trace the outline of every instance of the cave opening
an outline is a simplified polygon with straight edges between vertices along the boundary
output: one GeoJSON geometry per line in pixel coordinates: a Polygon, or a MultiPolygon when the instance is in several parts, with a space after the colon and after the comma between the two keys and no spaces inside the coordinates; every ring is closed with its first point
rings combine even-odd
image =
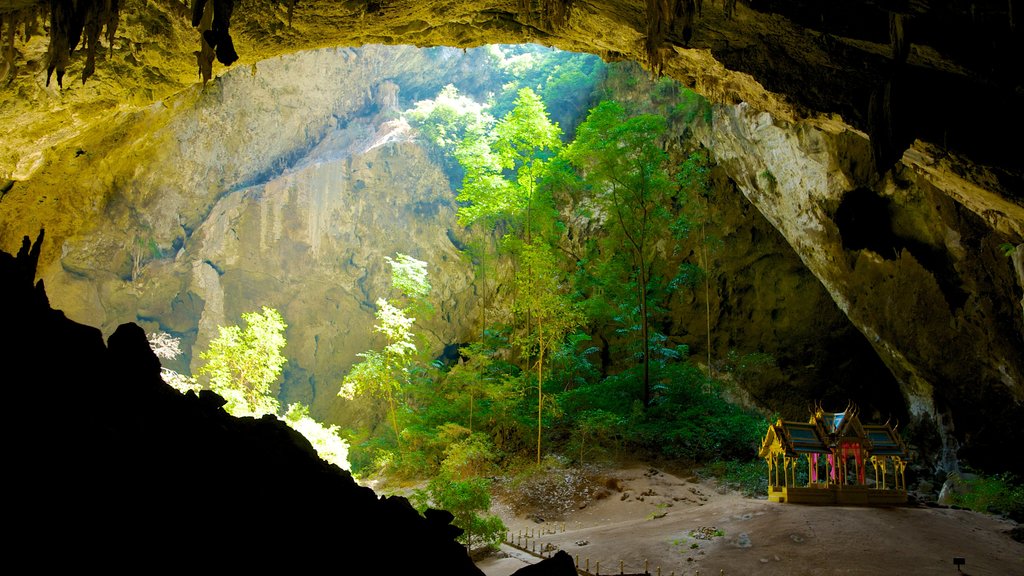
{"type": "MultiPolygon", "coordinates": [[[[467,171],[454,153],[465,134],[462,117],[490,115],[493,122],[513,112],[519,90],[528,86],[538,94],[567,145],[599,101],[616,97],[629,105],[631,114],[659,114],[666,124],[661,153],[687,146],[700,150],[699,134],[712,126],[713,109],[705,99],[671,78],[655,78],[631,61],[607,64],[594,55],[567,53],[535,45],[489,46],[467,50],[370,45],[293,54],[226,71],[201,91],[183,94],[166,109],[183,111],[180,121],[157,107],[149,112],[179,146],[163,164],[142,167],[136,178],[153,186],[132,199],[148,209],[125,210],[127,219],[98,233],[104,240],[76,238],[67,243],[62,264],[93,268],[83,276],[97,286],[52,282],[55,301],[101,302],[111,315],[101,320],[106,332],[127,316],[151,332],[163,332],[181,339],[183,355],[165,362],[182,375],[195,372],[218,330],[265,304],[279,309],[287,323],[288,363],[274,397],[282,408],[296,401],[309,405],[310,414],[326,422],[363,426],[370,411],[365,405],[352,409],[335,393],[348,372],[381,337],[374,332],[374,317],[390,288],[388,259],[400,252],[426,263],[436,289],[446,295],[424,331],[436,353],[424,370],[449,370],[470,358],[459,353],[470,336],[481,334],[507,346],[511,334],[491,334],[477,326],[502,316],[497,304],[515,298],[517,287],[494,279],[504,265],[496,258],[500,245],[493,241],[481,252],[481,239],[454,217],[464,203],[455,194],[467,171]],[[191,123],[232,128],[220,131],[192,131],[191,123]],[[157,206],[180,210],[173,218],[163,218],[157,206]],[[81,261],[98,253],[108,258],[87,266],[81,261]],[[473,309],[472,297],[496,308],[473,309]],[[115,279],[106,279],[107,266],[119,270],[115,279]],[[468,262],[479,269],[471,273],[459,267],[468,262]]],[[[753,377],[767,392],[758,396],[765,411],[784,410],[798,417],[808,394],[838,402],[844,388],[868,410],[905,412],[893,382],[870,346],[849,347],[849,338],[860,336],[768,221],[742,227],[764,254],[757,266],[720,266],[707,290],[697,289],[694,270],[663,274],[681,295],[673,304],[686,306],[655,323],[654,352],[640,353],[632,310],[625,306],[588,335],[601,345],[575,344],[577,352],[599,357],[557,358],[573,368],[566,378],[566,391],[596,378],[624,377],[637,357],[657,355],[659,363],[688,357],[691,349],[705,371],[722,374],[728,353],[774,355],[778,366],[753,377]],[[769,292],[778,278],[763,272],[773,267],[800,276],[800,281],[780,280],[797,291],[781,294],[783,303],[727,299],[732,295],[769,292]],[[801,299],[830,307],[827,323],[810,318],[811,308],[791,303],[801,299]],[[830,345],[857,358],[848,363],[827,352],[830,345]],[[875,382],[887,392],[878,396],[861,382],[875,382]],[[705,304],[719,297],[715,320],[705,304]],[[750,332],[734,339],[709,332],[750,332]]],[[[544,208],[564,219],[565,243],[559,251],[582,262],[596,228],[595,209],[581,189],[566,195],[567,204],[544,208]]],[[[732,198],[720,215],[721,234],[728,234],[751,211],[733,182],[723,184],[732,198]]],[[[502,214],[489,232],[496,238],[513,236],[523,225],[502,214]]],[[[699,249],[672,251],[675,266],[699,249]]],[[[130,206],[127,192],[113,207],[130,206]]],[[[667,204],[677,211],[687,203],[675,200],[667,204]]],[[[511,169],[504,167],[493,176],[508,177],[511,169]]]]}
{"type": "MultiPolygon", "coordinates": [[[[222,282],[219,286],[213,286],[224,293],[255,295],[258,291],[259,277],[279,275],[286,269],[303,271],[302,260],[307,252],[320,250],[324,245],[323,240],[295,239],[291,237],[286,240],[273,236],[283,230],[293,233],[297,230],[310,230],[323,227],[327,218],[319,220],[299,221],[294,210],[290,208],[281,210],[267,209],[262,211],[259,225],[252,222],[244,222],[240,210],[229,214],[233,219],[228,227],[222,227],[216,232],[224,233],[226,237],[241,240],[249,248],[277,242],[290,247],[283,251],[284,268],[276,270],[260,261],[255,247],[242,253],[243,269],[248,269],[245,274],[240,274],[239,268],[233,275],[230,269],[239,262],[232,260],[237,254],[230,257],[203,255],[203,260],[216,270],[218,279],[210,278],[204,279],[203,291],[194,286],[184,286],[184,296],[178,294],[173,301],[178,301],[182,298],[197,301],[201,307],[209,295],[216,290],[209,290],[213,283],[222,282]],[[252,274],[252,270],[258,270],[260,274],[252,274]]],[[[276,284],[273,291],[281,293],[281,301],[289,303],[302,300],[315,300],[320,297],[328,304],[303,317],[290,326],[293,330],[305,323],[318,326],[314,331],[299,331],[297,341],[313,341],[311,356],[313,360],[306,366],[314,366],[332,353],[332,347],[335,342],[331,341],[329,334],[350,329],[350,326],[341,326],[337,323],[332,324],[329,318],[333,307],[336,311],[349,296],[337,288],[349,284],[355,284],[358,288],[360,297],[359,301],[365,313],[372,313],[375,307],[373,299],[374,291],[380,289],[380,282],[376,287],[371,279],[371,264],[365,259],[350,253],[328,259],[347,262],[346,267],[352,274],[352,278],[344,278],[335,283],[333,291],[312,295],[282,289],[281,284],[276,284]]],[[[949,260],[929,245],[901,235],[897,233],[891,205],[885,205],[878,211],[886,215],[878,219],[872,219],[877,206],[871,207],[869,201],[864,212],[847,207],[844,211],[844,217],[854,221],[841,226],[848,234],[843,235],[844,248],[849,235],[851,246],[849,250],[869,249],[877,252],[887,259],[896,258],[902,250],[907,250],[923,263],[929,270],[936,271],[949,266],[949,260]],[[855,230],[859,224],[865,222],[879,224],[880,235],[874,239],[870,233],[862,233],[855,230]],[[890,252],[898,255],[890,257],[890,252]]],[[[246,189],[263,188],[259,193],[253,193],[252,197],[273,198],[273,187],[291,187],[289,191],[290,199],[300,198],[311,190],[316,193],[315,186],[302,189],[287,182],[281,183],[282,177],[290,177],[297,172],[314,165],[327,164],[328,154],[309,162],[301,154],[306,152],[299,147],[272,157],[263,172],[250,172],[251,176],[231,180],[227,178],[229,186],[217,191],[212,196],[211,205],[230,196],[230,193],[246,189]],[[267,186],[267,181],[273,183],[267,186]]],[[[86,295],[81,301],[106,302],[100,298],[116,294],[117,299],[123,301],[136,297],[140,300],[135,318],[139,323],[169,329],[171,325],[182,326],[187,323],[182,321],[180,313],[176,319],[161,315],[159,299],[175,291],[165,286],[161,287],[151,278],[146,279],[144,275],[124,274],[125,269],[122,254],[116,254],[114,259],[119,260],[120,274],[113,277],[116,282],[127,283],[139,282],[145,289],[135,288],[121,292],[105,290],[111,286],[92,292],[81,291],[75,296],[86,295]],[[150,296],[155,292],[160,292],[159,296],[150,296]],[[160,290],[149,291],[155,287],[160,290]]],[[[203,219],[198,217],[194,217],[178,227],[188,232],[183,239],[179,234],[169,239],[143,238],[146,245],[160,242],[169,247],[150,251],[154,254],[147,262],[152,277],[157,268],[173,265],[170,257],[165,257],[161,254],[187,255],[187,250],[201,242],[210,242],[217,236],[209,231],[203,231],[204,237],[191,238],[192,231],[202,229],[203,219]]],[[[321,390],[329,390],[328,397],[335,392],[332,388],[338,377],[338,373],[329,373],[321,380],[309,376],[312,372],[300,366],[286,369],[285,380],[294,379],[299,386],[306,386],[301,390],[287,394],[283,392],[282,401],[291,394],[293,398],[315,398],[321,390]]],[[[383,117],[394,113],[394,93],[389,91],[384,83],[377,85],[360,86],[373,96],[363,101],[365,105],[357,113],[383,117]]],[[[446,208],[452,208],[453,204],[429,199],[415,203],[417,215],[434,217],[446,208]]],[[[848,349],[844,349],[843,353],[836,352],[836,358],[826,361],[827,364],[834,364],[853,382],[857,377],[849,373],[862,369],[857,361],[848,359],[844,364],[842,356],[850,356],[848,349]]],[[[372,178],[358,178],[351,185],[351,191],[369,196],[374,194],[380,190],[379,181],[372,178]]],[[[402,151],[397,154],[385,155],[366,161],[362,167],[369,173],[381,167],[385,169],[393,165],[392,158],[407,153],[402,151]]],[[[76,258],[68,258],[68,271],[77,271],[75,279],[84,280],[101,277],[105,271],[78,273],[82,271],[73,264],[82,262],[81,254],[84,250],[72,254],[76,258]]],[[[679,392],[671,385],[678,381],[694,377],[693,373],[678,373],[659,381],[659,393],[668,396],[668,392],[679,392]]],[[[827,401],[841,402],[845,386],[833,380],[827,394],[827,401]]],[[[889,388],[888,380],[882,385],[879,379],[873,379],[871,384],[878,384],[880,389],[879,397],[887,395],[894,397],[894,402],[899,403],[896,384],[889,388]]],[[[779,306],[771,306],[769,316],[772,322],[786,323],[789,315],[779,306]]],[[[949,280],[955,277],[951,274],[939,279],[940,285],[946,281],[950,285],[942,287],[951,303],[958,299],[954,293],[956,286],[949,280]]],[[[99,152],[91,148],[78,148],[73,158],[80,159],[84,163],[89,161],[91,156],[99,157],[99,152]]],[[[823,14],[820,19],[829,21],[830,31],[846,31],[846,26],[836,26],[836,19],[846,24],[846,20],[834,16],[843,11],[839,10],[825,18],[823,14]]],[[[735,313],[749,320],[756,317],[749,311],[742,311],[738,306],[722,305],[722,311],[727,314],[735,313]]],[[[602,372],[608,372],[609,361],[608,346],[604,345],[592,354],[599,354],[601,359],[602,372]]],[[[462,239],[454,240],[454,228],[448,226],[445,230],[445,235],[451,244],[457,248],[468,246],[462,239]]],[[[310,151],[328,140],[320,137],[327,132],[321,131],[305,142],[310,151]]],[[[667,346],[662,352],[668,359],[674,354],[682,357],[685,353],[683,345],[672,348],[667,346]]],[[[872,27],[871,40],[885,44],[884,28],[872,27]]],[[[373,17],[387,11],[381,2],[371,2],[368,9],[373,17]]],[[[223,315],[224,319],[243,309],[243,304],[235,302],[225,304],[230,312],[223,315]]],[[[413,228],[409,223],[393,217],[389,223],[399,223],[398,227],[392,227],[392,234],[400,228],[413,228]]],[[[456,344],[445,343],[444,348],[446,359],[454,360],[456,356],[452,349],[456,344]]],[[[802,363],[799,350],[795,353],[790,350],[790,357],[794,359],[786,368],[802,363]]],[[[587,425],[598,424],[597,428],[587,428],[601,430],[601,423],[607,428],[608,422],[596,418],[586,421],[587,425]]],[[[340,125],[349,125],[349,115],[335,116],[334,120],[340,125]]],[[[892,378],[876,355],[872,356],[877,369],[880,365],[885,377],[892,378]]],[[[857,342],[870,357],[872,348],[860,338],[857,342]]],[[[128,255],[137,259],[140,266],[146,257],[145,252],[128,255]]],[[[430,248],[416,252],[416,255],[425,258],[432,256],[430,248]]],[[[360,243],[372,243],[380,241],[367,237],[355,239],[360,243]]],[[[573,432],[560,429],[555,432],[567,439],[573,432]]],[[[371,124],[361,124],[368,134],[377,128],[371,124]]],[[[223,94],[221,85],[213,85],[210,92],[223,94]]],[[[580,371],[572,374],[584,373],[586,369],[585,363],[581,363],[574,368],[580,371]]],[[[62,247],[72,250],[83,247],[73,242],[62,247]]],[[[271,132],[274,138],[285,135],[284,131],[287,127],[282,123],[282,132],[271,132]]],[[[171,332],[178,333],[198,334],[198,328],[187,328],[187,332],[171,332]]],[[[452,259],[452,254],[442,253],[439,259],[443,261],[452,259]]],[[[695,394],[692,403],[699,406],[702,397],[695,394]]],[[[226,303],[211,297],[210,306],[226,303]]],[[[804,342],[791,340],[791,344],[795,350],[804,342]]],[[[867,375],[867,371],[857,373],[871,379],[878,375],[867,375]]],[[[331,240],[336,240],[345,234],[334,231],[335,237],[331,240]]],[[[423,428],[410,426],[414,435],[423,428]]],[[[257,66],[252,67],[252,76],[257,78],[257,66]]],[[[247,152],[235,149],[228,152],[245,154],[247,152]]],[[[587,411],[578,410],[578,414],[594,415],[587,411]]],[[[565,383],[566,392],[575,384],[565,383]]],[[[364,218],[370,221],[372,214],[364,213],[364,218]]],[[[137,239],[130,239],[126,244],[137,243],[137,239]]],[[[225,130],[225,136],[235,128],[229,125],[231,129],[225,130]]],[[[580,454],[583,461],[584,448],[580,447],[580,454]]],[[[452,315],[446,314],[441,318],[452,319],[452,315]]],[[[538,392],[544,389],[544,385],[537,385],[538,392]]],[[[605,334],[599,334],[599,340],[605,340],[605,334]]],[[[426,177],[426,172],[420,172],[417,176],[426,177]]],[[[822,45],[827,40],[835,40],[822,37],[822,45]]],[[[459,355],[460,359],[469,360],[470,358],[459,355]]],[[[212,127],[224,126],[213,122],[212,127]]],[[[599,442],[605,439],[595,435],[599,442]]],[[[418,437],[416,441],[422,441],[424,437],[418,437]]],[[[299,306],[295,305],[292,310],[298,310],[299,306]]],[[[459,172],[450,172],[449,177],[459,172]]],[[[172,204],[177,199],[172,199],[168,204],[172,204]]],[[[538,429],[542,426],[538,418],[538,429]]],[[[214,84],[220,84],[219,77],[214,84]]],[[[395,198],[388,199],[394,204],[395,198]]],[[[22,193],[19,185],[17,193],[22,193]]],[[[212,324],[207,324],[207,329],[211,328],[212,324]]],[[[711,370],[711,360],[707,369],[711,370]]],[[[867,393],[873,398],[875,393],[867,393]]],[[[166,191],[158,191],[161,195],[166,191]]],[[[730,339],[730,344],[736,343],[730,339]]],[[[563,3],[564,7],[570,3],[563,3]]],[[[804,295],[803,291],[797,294],[804,295]]]]}

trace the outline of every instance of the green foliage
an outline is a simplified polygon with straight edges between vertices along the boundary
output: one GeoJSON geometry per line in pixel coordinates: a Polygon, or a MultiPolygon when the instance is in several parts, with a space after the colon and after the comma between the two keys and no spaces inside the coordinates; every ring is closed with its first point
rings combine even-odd
{"type": "Polygon", "coordinates": [[[967,480],[961,480],[967,485],[962,489],[952,491],[951,495],[953,504],[976,511],[983,512],[1001,514],[1016,518],[1024,517],[1024,482],[1019,478],[1008,472],[992,475],[978,475],[974,478],[967,480]]]}
{"type": "MultiPolygon", "coordinates": [[[[652,373],[654,396],[648,409],[642,411],[637,399],[642,386],[640,368],[636,366],[598,382],[562,394],[559,400],[565,415],[581,415],[597,410],[615,415],[622,424],[618,427],[623,448],[640,453],[656,454],[687,461],[700,462],[721,459],[748,459],[754,451],[767,424],[763,417],[732,404],[722,397],[716,385],[709,388],[706,377],[685,358],[654,363],[652,373]]],[[[571,425],[579,427],[580,423],[577,416],[571,425]]]]}
{"type": "Polygon", "coordinates": [[[689,89],[682,88],[677,95],[678,102],[672,110],[671,115],[672,119],[681,121],[686,125],[692,124],[699,119],[706,124],[711,125],[713,113],[710,103],[703,96],[689,89]]]}
{"type": "Polygon", "coordinates": [[[332,425],[327,427],[310,417],[308,407],[300,403],[294,403],[289,405],[283,419],[288,426],[302,434],[312,445],[322,459],[345,470],[351,469],[348,460],[348,444],[340,435],[338,425],[332,425]]]}
{"type": "Polygon", "coordinates": [[[616,311],[612,317],[627,340],[640,343],[635,356],[643,366],[641,399],[645,407],[650,403],[651,322],[660,302],[668,296],[666,279],[671,276],[661,236],[664,230],[679,230],[688,228],[686,215],[681,208],[686,204],[686,193],[692,186],[682,175],[677,176],[661,143],[666,130],[665,117],[652,114],[629,116],[622,104],[607,99],[590,111],[586,121],[578,128],[576,140],[566,148],[564,155],[580,173],[594,203],[603,216],[606,235],[594,246],[595,250],[588,256],[588,264],[595,280],[593,297],[604,297],[612,303],[607,309],[616,311]]]}
{"type": "Polygon", "coordinates": [[[199,356],[206,362],[197,370],[197,374],[209,376],[210,389],[219,394],[226,400],[225,410],[234,415],[260,416],[264,414],[276,414],[280,406],[272,392],[271,387],[279,377],[286,359],[280,352],[286,344],[284,333],[286,326],[282,317],[275,309],[263,307],[261,312],[252,312],[241,314],[246,328],[236,326],[218,327],[219,334],[199,356]]]}
{"type": "Polygon", "coordinates": [[[445,458],[442,464],[442,472],[454,478],[461,479],[484,475],[489,472],[497,457],[492,443],[486,434],[479,433],[473,433],[462,439],[449,444],[445,451],[445,458]]]}
{"type": "Polygon", "coordinates": [[[417,490],[410,499],[414,506],[423,513],[428,507],[446,510],[452,513],[454,517],[453,524],[465,532],[457,539],[471,549],[475,545],[498,546],[506,533],[506,527],[498,516],[484,514],[489,510],[491,501],[489,489],[490,482],[483,478],[472,478],[465,480],[455,480],[446,474],[440,474],[429,481],[426,490],[417,490]]]}
{"type": "Polygon", "coordinates": [[[762,459],[740,459],[733,460],[716,460],[707,464],[700,470],[700,474],[705,477],[709,476],[718,479],[723,485],[736,490],[749,497],[762,496],[767,493],[768,485],[766,464],[762,459]]]}
{"type": "Polygon", "coordinates": [[[583,464],[590,455],[602,454],[611,449],[616,448],[621,437],[619,428],[622,424],[623,418],[611,412],[601,409],[585,410],[576,416],[570,442],[570,447],[577,456],[579,464],[583,464]]]}
{"type": "Polygon", "coordinates": [[[541,438],[544,407],[544,375],[545,357],[563,344],[563,339],[583,324],[585,319],[580,309],[565,292],[561,275],[555,255],[549,246],[542,242],[522,245],[520,255],[523,272],[516,277],[518,297],[514,307],[519,314],[526,316],[528,326],[519,339],[520,347],[530,356],[536,358],[534,366],[537,378],[537,463],[541,458],[541,438]]]}
{"type": "Polygon", "coordinates": [[[406,116],[413,127],[417,128],[420,134],[432,147],[435,154],[441,159],[452,181],[459,181],[464,174],[457,170],[458,163],[454,161],[456,148],[468,135],[485,133],[494,123],[494,119],[487,111],[487,106],[459,93],[455,86],[448,84],[433,100],[425,100],[417,102],[414,108],[406,112],[406,116]]]}
{"type": "Polygon", "coordinates": [[[496,117],[502,117],[515,106],[515,100],[520,89],[526,87],[530,88],[540,95],[546,107],[559,124],[569,127],[591,103],[591,96],[599,82],[605,75],[606,65],[598,56],[565,52],[537,45],[519,45],[515,46],[492,46],[496,67],[504,74],[505,81],[500,91],[494,95],[491,110],[496,117]]]}
{"type": "Polygon", "coordinates": [[[414,301],[426,300],[431,292],[431,286],[428,278],[427,263],[402,253],[397,253],[395,259],[385,257],[386,262],[392,267],[392,286],[397,289],[405,296],[414,301]]]}
{"type": "Polygon", "coordinates": [[[442,89],[434,99],[417,102],[414,108],[405,113],[413,126],[419,129],[421,135],[429,142],[446,152],[451,153],[468,132],[480,132],[492,123],[493,119],[486,111],[486,105],[480,103],[467,96],[461,95],[453,85],[449,84],[442,89]]]}
{"type": "Polygon", "coordinates": [[[412,302],[407,308],[398,308],[383,298],[378,298],[374,331],[384,336],[385,342],[383,350],[372,350],[358,354],[363,360],[353,366],[342,382],[338,395],[350,400],[356,396],[369,395],[382,399],[386,402],[396,442],[401,444],[402,432],[398,419],[398,408],[404,406],[403,389],[411,383],[411,370],[418,350],[414,341],[416,337],[412,329],[415,319],[407,314],[416,307],[422,309],[429,306],[430,285],[427,278],[426,263],[402,254],[397,254],[395,259],[386,258],[392,269],[392,285],[412,302]]]}
{"type": "Polygon", "coordinates": [[[529,235],[531,210],[545,166],[545,161],[560,145],[558,125],[551,122],[541,100],[531,89],[525,88],[519,91],[515,107],[495,125],[493,130],[485,134],[470,134],[457,149],[456,156],[466,172],[458,197],[460,204],[457,213],[460,223],[468,226],[480,220],[490,231],[500,219],[519,227],[525,226],[529,235]]]}

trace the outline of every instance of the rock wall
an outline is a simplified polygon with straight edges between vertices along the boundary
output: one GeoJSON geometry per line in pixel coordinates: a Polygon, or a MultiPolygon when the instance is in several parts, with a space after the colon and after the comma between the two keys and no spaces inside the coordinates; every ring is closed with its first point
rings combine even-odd
{"type": "Polygon", "coordinates": [[[163,330],[183,339],[184,356],[168,366],[187,373],[220,325],[240,324],[240,314],[266,305],[278,308],[289,324],[286,375],[282,400],[308,403],[319,418],[338,420],[336,391],[355,354],[373,346],[374,300],[390,295],[390,269],[383,258],[401,252],[428,261],[437,316],[423,321],[431,348],[438,352],[466,333],[473,305],[470,268],[456,251],[453,193],[443,173],[411,139],[408,126],[392,119],[399,85],[407,89],[406,104],[420,91],[431,96],[445,83],[458,79],[452,70],[465,62],[409,48],[371,47],[359,50],[331,49],[275,59],[250,69],[238,69],[202,89],[197,87],[73,139],[66,145],[49,151],[39,171],[4,199],[5,218],[0,223],[5,246],[45,226],[50,242],[43,248],[41,270],[57,306],[78,321],[99,327],[107,335],[122,322],[137,321],[149,332],[163,330]]]}
{"type": "Polygon", "coordinates": [[[1017,304],[1022,286],[1014,276],[1014,265],[1000,246],[1019,240],[1024,208],[996,198],[983,210],[956,194],[970,187],[963,179],[954,191],[940,182],[957,181],[946,158],[910,155],[895,169],[880,178],[871,167],[869,141],[863,134],[826,122],[781,123],[744,105],[717,108],[714,129],[701,136],[743,193],[778,230],[855,326],[863,333],[895,377],[909,409],[911,422],[937,467],[956,470],[956,453],[978,466],[1020,467],[1003,459],[999,446],[1024,439],[1017,428],[993,424],[1019,419],[1024,393],[1024,318],[1017,304]]]}

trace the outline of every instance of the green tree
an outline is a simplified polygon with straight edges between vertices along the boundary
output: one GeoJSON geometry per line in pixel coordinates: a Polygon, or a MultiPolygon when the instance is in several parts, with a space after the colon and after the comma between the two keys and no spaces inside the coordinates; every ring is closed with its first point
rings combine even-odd
{"type": "Polygon", "coordinates": [[[325,426],[310,416],[308,407],[300,403],[289,404],[288,409],[282,419],[288,426],[302,434],[312,445],[322,459],[345,470],[350,470],[348,459],[348,442],[341,438],[338,425],[325,426]]]}
{"type": "Polygon", "coordinates": [[[238,326],[218,327],[219,335],[199,357],[206,361],[196,372],[209,377],[210,389],[219,394],[226,400],[225,410],[234,415],[260,416],[264,414],[277,414],[279,403],[272,393],[271,387],[279,377],[286,359],[280,352],[286,344],[284,332],[287,327],[279,311],[264,306],[261,312],[242,313],[245,329],[238,326]]]}
{"type": "Polygon", "coordinates": [[[699,222],[700,246],[700,269],[690,274],[682,283],[693,285],[693,281],[702,280],[705,294],[706,344],[708,378],[714,378],[713,365],[711,359],[712,352],[711,339],[711,297],[710,284],[711,268],[710,253],[721,242],[708,232],[708,224],[712,218],[714,196],[709,181],[709,161],[705,153],[695,152],[689,155],[679,168],[677,180],[686,198],[697,201],[691,203],[692,216],[699,222]]]}
{"type": "MultiPolygon", "coordinates": [[[[469,133],[455,154],[466,172],[458,196],[460,203],[457,213],[460,223],[465,226],[479,225],[485,238],[494,233],[499,222],[505,222],[517,238],[529,242],[532,238],[537,205],[540,200],[541,180],[545,173],[547,160],[559,149],[561,132],[557,124],[552,123],[540,98],[528,87],[519,91],[514,108],[497,123],[492,130],[485,133],[469,133]]],[[[487,242],[482,242],[480,251],[481,287],[486,287],[487,242]]],[[[485,318],[482,317],[482,330],[486,330],[485,318]]],[[[484,293],[483,301],[489,300],[484,293]]]]}
{"type": "Polygon", "coordinates": [[[563,343],[565,337],[583,324],[585,319],[579,307],[567,292],[567,286],[552,249],[544,242],[523,244],[521,251],[524,273],[517,278],[518,290],[521,296],[517,302],[518,312],[532,320],[529,328],[521,338],[523,348],[527,353],[527,357],[535,359],[533,367],[537,381],[537,433],[536,456],[538,465],[541,459],[542,422],[544,403],[544,367],[550,353],[563,343]]]}
{"type": "Polygon", "coordinates": [[[641,349],[638,356],[643,368],[643,387],[642,400],[645,407],[650,404],[651,323],[653,308],[665,285],[667,259],[664,246],[658,246],[665,230],[682,230],[688,227],[679,221],[683,202],[681,186],[671,173],[669,158],[661,143],[667,126],[664,117],[649,114],[629,117],[621,104],[605,100],[591,110],[586,121],[578,127],[576,140],[565,150],[565,156],[580,171],[597,207],[598,217],[604,219],[607,232],[601,251],[603,255],[602,272],[615,276],[605,283],[611,288],[626,286],[632,289],[636,323],[630,318],[622,318],[628,326],[637,326],[641,349]]]}
{"type": "Polygon", "coordinates": [[[381,298],[376,301],[377,309],[376,314],[377,322],[373,330],[385,336],[385,345],[382,351],[372,350],[356,355],[364,359],[353,366],[344,379],[338,395],[348,399],[367,394],[379,397],[385,400],[397,444],[401,446],[401,432],[397,417],[397,402],[403,386],[408,383],[410,365],[417,350],[411,328],[416,319],[406,316],[404,311],[391,305],[387,300],[381,298]]]}
{"type": "Polygon", "coordinates": [[[397,307],[384,298],[378,298],[374,330],[385,338],[384,350],[371,350],[357,355],[364,359],[353,366],[344,379],[337,395],[350,399],[367,393],[385,399],[397,445],[401,447],[401,431],[397,415],[398,406],[402,401],[402,390],[410,383],[410,370],[418,350],[412,328],[417,318],[409,316],[411,309],[429,309],[429,296],[431,288],[427,276],[426,263],[406,255],[398,253],[395,259],[385,257],[392,268],[392,286],[399,291],[410,304],[405,308],[397,307]]]}
{"type": "Polygon", "coordinates": [[[454,480],[448,474],[442,473],[430,480],[426,490],[415,490],[411,500],[415,507],[422,512],[431,507],[447,510],[454,516],[453,524],[465,531],[457,538],[471,550],[475,542],[481,543],[494,547],[500,543],[506,532],[506,527],[498,516],[481,514],[489,510],[491,501],[489,489],[489,481],[484,478],[472,478],[465,480],[454,480]]]}
{"type": "Polygon", "coordinates": [[[432,289],[428,276],[427,263],[405,254],[397,253],[395,258],[385,257],[385,261],[392,267],[392,287],[398,290],[406,300],[406,311],[421,314],[433,314],[433,309],[429,299],[432,289]]]}
{"type": "Polygon", "coordinates": [[[434,99],[417,102],[414,108],[407,111],[406,116],[414,127],[418,129],[420,134],[434,149],[453,182],[461,179],[463,175],[455,158],[455,151],[468,134],[482,134],[494,124],[494,118],[486,112],[487,106],[459,93],[453,85],[449,84],[442,89],[434,99]]]}

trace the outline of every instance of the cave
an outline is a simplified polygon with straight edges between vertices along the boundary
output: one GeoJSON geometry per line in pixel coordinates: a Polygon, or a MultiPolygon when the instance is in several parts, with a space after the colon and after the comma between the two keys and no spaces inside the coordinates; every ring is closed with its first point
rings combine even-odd
{"type": "MultiPolygon", "coordinates": [[[[420,61],[410,46],[472,48],[487,44],[528,42],[597,55],[607,61],[636,61],[653,77],[664,74],[707,98],[713,104],[713,127],[692,136],[716,153],[717,177],[735,189],[733,209],[745,252],[724,270],[770,277],[778,292],[737,281],[717,284],[715,316],[724,326],[750,324],[750,333],[714,340],[679,312],[664,329],[680,342],[694,342],[695,356],[771,346],[789,380],[764,380],[753,401],[795,413],[806,393],[834,402],[853,396],[874,415],[899,419],[918,441],[924,478],[940,480],[964,464],[984,471],[1024,473],[1020,459],[1006,459],[1003,447],[1024,441],[1018,425],[1024,414],[1024,169],[1018,149],[999,136],[1024,129],[1019,6],[1011,1],[924,3],[845,1],[823,5],[796,0],[625,2],[567,0],[422,2],[413,7],[393,2],[208,2],[212,23],[200,23],[205,3],[170,0],[124,5],[110,14],[110,2],[81,3],[106,9],[106,38],[97,20],[64,38],[60,12],[69,2],[17,0],[0,5],[0,250],[29,257],[46,293],[12,285],[4,300],[10,310],[51,303],[79,325],[31,319],[41,327],[30,335],[8,334],[6,363],[22,366],[56,403],[74,375],[49,364],[102,361],[101,375],[132,354],[116,349],[120,324],[156,325],[193,346],[210,339],[215,321],[199,326],[192,319],[223,304],[224,293],[247,296],[269,280],[282,294],[289,286],[255,269],[236,269],[216,256],[199,259],[187,285],[146,280],[131,294],[108,288],[135,282],[127,223],[150,225],[154,265],[168,268],[200,238],[211,244],[239,237],[265,240],[278,251],[281,270],[298,270],[309,246],[243,218],[225,198],[280,194],[282,211],[289,207],[287,177],[305,169],[311,175],[342,146],[325,138],[336,128],[360,129],[356,112],[381,114],[391,106],[378,90],[383,62],[407,99],[428,96],[420,61]],[[89,342],[73,355],[50,344],[73,334],[89,342]],[[784,324],[794,308],[804,309],[804,331],[784,324]],[[274,136],[247,137],[257,125],[277,123],[274,136]],[[22,245],[42,229],[46,238],[33,252],[22,245]],[[373,54],[376,45],[395,45],[402,52],[373,54]],[[217,227],[202,227],[212,213],[222,214],[217,227]]],[[[335,263],[358,296],[351,305],[369,317],[382,273],[353,253],[335,263]]],[[[41,531],[68,506],[81,518],[103,516],[103,501],[78,505],[91,489],[116,502],[116,490],[96,481],[51,504],[30,528],[41,531]]],[[[290,366],[285,397],[310,401],[341,369],[317,375],[311,361],[290,366]]],[[[115,462],[120,435],[100,432],[77,443],[70,468],[93,469],[90,441],[111,443],[97,461],[127,474],[132,466],[115,462]]],[[[17,455],[48,473],[47,484],[19,486],[39,498],[60,490],[62,468],[23,445],[17,455]]],[[[345,168],[355,192],[374,185],[371,169],[395,165],[397,153],[379,152],[345,168]]],[[[446,185],[421,172],[424,191],[412,209],[431,217],[454,207],[435,192],[446,185]]],[[[348,293],[327,290],[318,309],[323,316],[350,305],[348,293]]],[[[443,228],[435,239],[453,262],[464,240],[443,228]]],[[[334,345],[320,332],[305,334],[309,359],[334,345]]],[[[172,500],[157,511],[187,526],[182,500],[172,500]]],[[[152,525],[121,502],[115,506],[122,522],[152,525]]],[[[472,64],[454,58],[443,74],[468,78],[472,64]]],[[[68,411],[66,428],[104,427],[101,417],[81,423],[68,411]]],[[[22,416],[8,429],[12,438],[34,421],[22,416]]],[[[138,477],[153,479],[163,470],[150,461],[138,477]]],[[[19,390],[14,407],[32,402],[32,390],[19,390]]],[[[189,511],[218,506],[209,495],[189,511]]],[[[326,484],[319,465],[298,459],[326,484]]],[[[276,226],[300,222],[281,211],[276,226]]],[[[301,481],[289,476],[287,488],[299,491],[301,481]]],[[[192,406],[196,420],[213,414],[192,406]]],[[[137,346],[138,333],[121,341],[137,346]]],[[[602,348],[601,364],[613,361],[602,348]]]]}

